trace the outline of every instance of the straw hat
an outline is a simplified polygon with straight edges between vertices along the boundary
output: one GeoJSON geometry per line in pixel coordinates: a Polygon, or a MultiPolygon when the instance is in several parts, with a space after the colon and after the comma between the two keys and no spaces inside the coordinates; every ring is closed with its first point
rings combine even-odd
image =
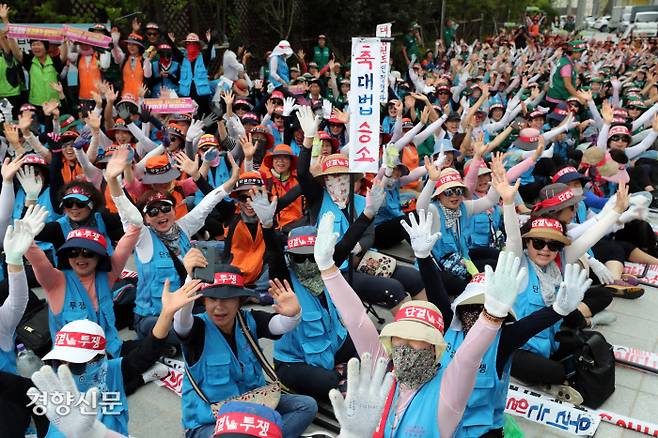
{"type": "Polygon", "coordinates": [[[630,178],[626,170],[621,168],[622,166],[612,159],[609,152],[605,152],[601,149],[597,147],[591,147],[584,151],[581,161],[581,168],[587,169],[585,175],[589,177],[590,169],[595,169],[601,176],[604,180],[615,183],[628,182],[630,178]]]}
{"type": "Polygon", "coordinates": [[[412,300],[403,304],[396,314],[394,322],[387,324],[381,331],[379,338],[389,356],[392,356],[392,344],[391,339],[393,336],[409,340],[424,341],[434,345],[436,355],[435,360],[438,364],[442,354],[445,350],[447,345],[443,337],[444,329],[444,322],[443,317],[439,309],[432,303],[426,301],[412,300]]]}
{"type": "Polygon", "coordinates": [[[438,196],[446,190],[450,188],[457,187],[462,187],[464,190],[467,197],[468,197],[468,190],[464,183],[460,174],[458,171],[452,168],[446,168],[441,171],[439,179],[435,186],[436,188],[432,196],[433,198],[438,196]]]}
{"type": "Polygon", "coordinates": [[[522,238],[542,238],[557,241],[567,245],[571,245],[571,239],[564,234],[564,228],[561,222],[556,219],[540,217],[532,220],[531,223],[531,228],[529,231],[522,235],[522,238]]]}
{"type": "Polygon", "coordinates": [[[327,175],[348,174],[352,173],[359,176],[355,177],[360,179],[361,173],[357,172],[352,172],[349,168],[349,159],[345,154],[336,153],[328,156],[323,162],[321,171],[314,177],[321,178],[327,175]]]}
{"type": "MultiPolygon", "coordinates": [[[[493,173],[491,172],[493,171],[489,168],[484,160],[482,160],[478,168],[478,176],[480,176],[493,173]]],[[[472,162],[472,158],[465,162],[464,169],[464,175],[468,174],[472,162]]]]}

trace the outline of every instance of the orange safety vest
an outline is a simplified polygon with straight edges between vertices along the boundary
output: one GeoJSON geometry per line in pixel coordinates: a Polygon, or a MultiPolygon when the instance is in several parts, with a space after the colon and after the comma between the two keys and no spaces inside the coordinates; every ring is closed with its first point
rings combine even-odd
{"type": "Polygon", "coordinates": [[[98,93],[98,85],[101,80],[101,71],[97,53],[95,51],[87,62],[87,56],[80,55],[78,62],[79,90],[79,99],[93,99],[92,92],[93,91],[98,93]]]}
{"type": "MultiPolygon", "coordinates": [[[[292,173],[286,182],[282,182],[279,178],[275,177],[268,169],[262,170],[266,166],[261,166],[260,171],[265,184],[265,186],[272,196],[276,196],[280,199],[289,191],[293,188],[298,185],[298,181],[296,177],[296,171],[292,173]]],[[[302,195],[277,214],[277,220],[279,229],[290,223],[294,222],[302,217],[303,205],[302,195]]]]}
{"type": "Polygon", "coordinates": [[[71,167],[65,159],[61,169],[61,174],[65,185],[73,181],[86,181],[86,176],[85,178],[84,172],[79,163],[76,162],[75,166],[72,169],[71,167]]]}
{"type": "MultiPolygon", "coordinates": [[[[411,171],[415,169],[419,166],[419,156],[416,147],[412,145],[408,145],[403,148],[402,152],[401,160],[404,165],[411,171]]],[[[415,181],[408,184],[403,187],[410,189],[417,190],[419,186],[419,181],[415,181]]]]}
{"type": "Polygon", "coordinates": [[[181,187],[180,186],[178,181],[176,181],[176,185],[170,192],[176,200],[175,213],[176,211],[176,220],[180,219],[188,213],[187,206],[185,202],[185,197],[181,187]]]}
{"type": "Polygon", "coordinates": [[[118,210],[113,200],[110,192],[109,187],[105,182],[104,180],[102,187],[101,187],[105,201],[105,208],[112,213],[118,213],[118,210]]]}
{"type": "Polygon", "coordinates": [[[254,283],[262,273],[263,267],[263,262],[266,249],[262,233],[262,227],[258,225],[255,239],[253,239],[250,231],[245,223],[241,220],[239,220],[233,231],[230,250],[232,255],[231,265],[235,266],[241,270],[246,285],[254,283]]]}
{"type": "Polygon", "coordinates": [[[144,75],[142,64],[143,60],[141,56],[136,57],[135,68],[131,68],[131,56],[128,56],[124,63],[123,70],[123,86],[122,95],[131,94],[137,98],[139,95],[139,91],[143,83],[144,75]]]}

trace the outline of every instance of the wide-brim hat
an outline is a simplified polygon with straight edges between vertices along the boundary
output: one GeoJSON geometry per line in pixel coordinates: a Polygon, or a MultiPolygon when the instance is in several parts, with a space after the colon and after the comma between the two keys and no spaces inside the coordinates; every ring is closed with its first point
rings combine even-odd
{"type": "Polygon", "coordinates": [[[167,126],[166,130],[169,135],[170,136],[174,136],[178,137],[182,139],[185,139],[185,134],[183,133],[184,129],[183,127],[175,123],[170,122],[167,126]]]}
{"type": "Polygon", "coordinates": [[[559,211],[569,207],[577,205],[583,198],[583,195],[576,195],[566,184],[560,183],[554,183],[541,188],[539,195],[540,202],[537,203],[533,208],[533,214],[538,215],[559,211]]]}
{"type": "Polygon", "coordinates": [[[513,143],[513,146],[526,151],[531,151],[536,149],[538,145],[538,139],[541,134],[539,130],[532,128],[524,128],[519,132],[519,136],[517,138],[513,143]]]}
{"type": "Polygon", "coordinates": [[[100,164],[109,162],[113,155],[116,151],[122,149],[121,145],[114,143],[107,147],[103,149],[99,149],[96,161],[95,162],[100,164]]]}
{"type": "Polygon", "coordinates": [[[136,33],[130,33],[127,38],[121,41],[121,45],[125,47],[128,44],[132,44],[136,45],[142,49],[142,50],[146,50],[145,49],[144,41],[142,36],[136,33]]]}
{"type": "Polygon", "coordinates": [[[580,180],[584,184],[590,180],[590,178],[583,174],[579,172],[575,167],[571,166],[567,166],[557,171],[552,177],[552,183],[558,183],[567,184],[573,181],[580,180]]]}
{"type": "Polygon", "coordinates": [[[89,228],[79,228],[69,232],[66,239],[65,243],[57,249],[58,261],[58,269],[69,269],[71,268],[67,258],[64,256],[68,249],[77,248],[86,249],[99,256],[99,262],[97,266],[97,271],[109,272],[111,268],[107,250],[108,244],[104,235],[97,230],[89,228]]]}
{"type": "Polygon", "coordinates": [[[293,152],[290,146],[284,144],[280,144],[275,147],[271,153],[269,153],[264,157],[263,162],[264,165],[271,169],[273,165],[273,159],[277,156],[285,156],[289,157],[291,161],[290,170],[296,169],[297,165],[297,156],[293,152]]]}
{"type": "Polygon", "coordinates": [[[460,187],[464,189],[465,195],[468,199],[469,195],[469,192],[459,172],[452,168],[446,168],[441,171],[439,179],[436,183],[434,193],[432,194],[432,198],[437,197],[446,190],[452,188],[456,187],[460,187]]]}
{"type": "Polygon", "coordinates": [[[564,119],[568,116],[570,112],[567,104],[563,103],[559,103],[548,115],[546,118],[550,120],[554,120],[561,123],[564,119]]]}
{"type": "Polygon", "coordinates": [[[604,180],[615,183],[628,182],[630,178],[626,170],[621,168],[621,165],[612,159],[609,152],[605,152],[601,149],[597,147],[590,147],[584,151],[581,161],[581,167],[588,168],[595,168],[596,170],[604,180]]]}
{"type": "Polygon", "coordinates": [[[170,182],[178,178],[182,174],[179,170],[173,166],[172,162],[166,154],[150,157],[146,162],[145,171],[142,181],[143,184],[162,184],[170,182]]]}
{"type": "Polygon", "coordinates": [[[403,304],[396,314],[394,321],[384,326],[379,336],[380,341],[390,358],[392,355],[392,337],[398,337],[409,340],[423,341],[431,344],[435,346],[435,359],[437,364],[440,360],[441,356],[447,347],[446,343],[443,336],[444,330],[443,316],[437,307],[433,304],[426,301],[412,300],[403,304]]]}
{"type": "Polygon", "coordinates": [[[201,45],[201,41],[197,33],[188,33],[185,39],[185,40],[182,41],[185,43],[196,43],[200,45],[201,45]]]}
{"type": "Polygon", "coordinates": [[[83,319],[70,322],[62,327],[56,334],[53,349],[43,357],[43,361],[55,360],[72,363],[86,363],[90,361],[100,354],[105,354],[106,339],[104,331],[101,326],[87,319],[83,319]]]}
{"type": "Polygon", "coordinates": [[[317,228],[314,226],[301,226],[291,230],[288,235],[285,251],[290,253],[307,255],[314,253],[314,247],[317,234],[317,228]]]}
{"type": "Polygon", "coordinates": [[[267,150],[271,149],[274,145],[274,137],[268,128],[262,125],[258,125],[253,128],[252,128],[251,132],[252,138],[255,133],[260,133],[265,135],[267,140],[267,150]]]}
{"type": "Polygon", "coordinates": [[[361,178],[362,173],[349,170],[349,158],[343,154],[337,153],[327,156],[323,162],[321,171],[314,177],[322,180],[324,176],[330,175],[349,174],[355,174],[357,179],[361,178]]]}
{"type": "Polygon", "coordinates": [[[22,165],[23,166],[28,165],[39,166],[46,169],[46,170],[49,169],[49,166],[45,159],[41,156],[35,153],[29,153],[31,154],[26,154],[24,157],[24,161],[22,165]]]}
{"type": "Polygon", "coordinates": [[[561,223],[557,219],[541,217],[531,220],[531,228],[529,231],[522,235],[522,238],[541,238],[560,242],[566,245],[570,245],[572,240],[563,233],[564,229],[561,223]]]}
{"type": "MultiPolygon", "coordinates": [[[[478,176],[490,174],[492,173],[492,171],[482,159],[478,168],[478,176]]],[[[466,162],[464,166],[464,174],[467,174],[472,163],[472,159],[467,161],[466,162]]]]}
{"type": "Polygon", "coordinates": [[[123,119],[119,118],[115,120],[115,122],[113,128],[107,131],[108,138],[109,137],[113,137],[117,131],[122,131],[131,133],[130,132],[130,131],[126,124],[126,123],[123,119]]]}
{"type": "Polygon", "coordinates": [[[243,172],[239,177],[230,195],[233,198],[237,198],[241,196],[243,192],[248,191],[252,189],[260,189],[264,184],[260,173],[256,171],[250,172],[243,172]]]}
{"type": "MultiPolygon", "coordinates": [[[[484,305],[485,301],[486,283],[486,277],[484,273],[479,273],[474,275],[462,293],[453,300],[451,307],[454,315],[449,329],[460,331],[462,330],[462,322],[457,315],[457,307],[469,305],[484,305]]],[[[511,307],[508,313],[508,318],[516,319],[516,315],[513,309],[511,307]]]]}
{"type": "Polygon", "coordinates": [[[258,294],[253,290],[245,287],[244,278],[241,271],[232,265],[220,263],[216,263],[213,268],[215,273],[213,283],[202,283],[200,293],[205,297],[218,298],[220,299],[238,297],[258,297],[258,294]]]}
{"type": "Polygon", "coordinates": [[[444,153],[451,152],[455,153],[455,157],[456,156],[460,155],[460,151],[455,148],[451,140],[444,138],[434,144],[433,155],[434,156],[439,154],[442,146],[444,153]]]}

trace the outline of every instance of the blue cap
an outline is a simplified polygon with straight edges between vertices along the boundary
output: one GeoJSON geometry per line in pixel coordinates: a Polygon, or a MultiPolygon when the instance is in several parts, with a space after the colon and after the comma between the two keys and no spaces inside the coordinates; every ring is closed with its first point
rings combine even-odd
{"type": "Polygon", "coordinates": [[[317,234],[317,228],[314,226],[303,226],[292,229],[289,233],[286,247],[286,251],[295,254],[313,254],[315,241],[317,234]]]}
{"type": "Polygon", "coordinates": [[[64,196],[62,199],[69,199],[71,198],[79,200],[83,202],[89,202],[90,198],[87,196],[82,194],[78,194],[72,193],[64,196]]]}
{"type": "Polygon", "coordinates": [[[454,152],[459,155],[459,151],[455,149],[451,141],[452,140],[445,139],[445,138],[438,142],[435,142],[434,147],[433,155],[436,155],[440,153],[441,149],[442,145],[443,147],[444,153],[449,152],[454,152]]]}

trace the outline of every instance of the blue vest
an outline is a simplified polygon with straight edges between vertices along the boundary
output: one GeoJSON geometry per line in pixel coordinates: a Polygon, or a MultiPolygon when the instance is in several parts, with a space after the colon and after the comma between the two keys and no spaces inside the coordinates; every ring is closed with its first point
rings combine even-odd
{"type": "MultiPolygon", "coordinates": [[[[262,386],[266,384],[261,366],[241,331],[237,319],[235,323],[235,338],[238,355],[236,357],[219,328],[204,313],[198,316],[204,323],[205,327],[204,349],[199,360],[193,366],[187,366],[196,383],[211,402],[217,402],[233,397],[262,386]]],[[[201,399],[192,387],[186,374],[183,379],[182,392],[183,413],[182,418],[184,429],[193,429],[204,425],[215,424],[216,419],[212,414],[210,406],[201,399]]],[[[250,311],[240,310],[254,339],[256,339],[256,323],[250,311]]],[[[185,343],[182,349],[185,353],[185,343]]]]}
{"type": "Polygon", "coordinates": [[[294,138],[293,138],[290,143],[290,146],[292,151],[294,155],[298,157],[300,155],[301,149],[299,145],[294,138]]]}
{"type": "Polygon", "coordinates": [[[374,221],[375,225],[379,225],[381,223],[404,216],[404,214],[401,208],[400,193],[399,194],[400,184],[398,179],[391,188],[386,188],[385,191],[386,199],[384,204],[382,205],[377,214],[374,221]]]}
{"type": "MultiPolygon", "coordinates": [[[[526,259],[525,264],[528,269],[528,284],[525,290],[518,295],[514,304],[514,310],[518,320],[542,308],[547,307],[542,296],[540,283],[534,268],[525,255],[526,259]]],[[[556,351],[559,345],[555,337],[560,328],[562,320],[545,329],[533,337],[521,348],[548,358],[556,351]]]]}
{"type": "MultiPolygon", "coordinates": [[[[335,204],[326,190],[324,190],[321,207],[316,220],[318,224],[324,214],[331,211],[334,215],[334,232],[338,232],[338,241],[344,236],[350,225],[348,219],[340,208],[335,204]]],[[[356,211],[355,217],[358,217],[362,213],[365,208],[365,199],[362,195],[354,194],[354,203],[356,211]]],[[[340,270],[347,269],[348,265],[346,260],[340,267],[340,270]]]]}
{"type": "Polygon", "coordinates": [[[15,374],[17,373],[16,360],[16,354],[12,344],[12,347],[10,351],[5,351],[0,348],[0,371],[15,374]]]}
{"type": "Polygon", "coordinates": [[[181,96],[190,96],[191,85],[194,81],[196,92],[199,96],[206,96],[211,94],[207,70],[203,60],[203,56],[199,54],[195,61],[194,72],[193,74],[190,60],[185,56],[180,67],[180,72],[179,89],[178,94],[181,96]]]}
{"type": "MultiPolygon", "coordinates": [[[[170,68],[168,72],[169,76],[162,78],[161,82],[159,81],[154,84],[151,90],[154,98],[160,97],[161,89],[163,87],[169,88],[171,90],[178,92],[178,84],[171,79],[172,75],[177,77],[180,69],[180,64],[172,59],[170,68]]],[[[159,61],[152,61],[152,70],[154,78],[161,78],[161,74],[159,68],[159,61]]]]}
{"type": "MultiPolygon", "coordinates": [[[[121,370],[121,364],[122,358],[108,360],[108,367],[106,379],[107,388],[106,393],[119,393],[119,400],[111,399],[111,403],[108,399],[101,406],[101,396],[99,395],[98,404],[99,402],[97,419],[102,423],[110,430],[117,432],[128,437],[128,429],[129,417],[128,402],[124,387],[123,376],[121,370]]],[[[64,438],[64,436],[51,422],[46,438],[64,438]]]]}
{"type": "MultiPolygon", "coordinates": [[[[161,309],[161,299],[163,286],[166,279],[169,278],[170,282],[170,290],[174,291],[181,287],[180,278],[175,268],[169,252],[164,244],[153,230],[149,228],[153,244],[153,252],[152,259],[147,263],[142,263],[137,256],[135,259],[138,273],[138,279],[135,312],[139,316],[159,316],[161,309]]],[[[190,241],[187,235],[181,231],[179,241],[180,253],[183,254],[187,253],[191,247],[190,241]]]]}
{"type": "MultiPolygon", "coordinates": [[[[521,175],[519,179],[521,180],[521,185],[526,185],[531,183],[535,181],[533,173],[534,167],[532,167],[521,175]]],[[[508,150],[508,152],[519,153],[526,152],[518,148],[512,146],[508,150]]],[[[509,162],[507,170],[518,162],[509,162]]],[[[521,156],[519,162],[524,160],[521,156]]]]}
{"type": "MultiPolygon", "coordinates": [[[[50,187],[48,187],[38,196],[37,203],[47,209],[48,213],[46,220],[46,222],[52,222],[60,218],[60,215],[55,212],[50,199],[50,187]]],[[[16,192],[13,213],[12,211],[12,219],[14,220],[21,219],[25,207],[26,195],[22,187],[19,187],[18,191],[16,192]]],[[[42,242],[36,241],[37,245],[47,254],[50,253],[52,260],[56,261],[54,246],[48,242],[42,242]]]]}
{"type": "MultiPolygon", "coordinates": [[[[277,63],[277,69],[276,71],[277,75],[287,83],[289,82],[289,69],[287,64],[286,59],[283,55],[276,55],[277,63]]],[[[268,78],[269,82],[276,88],[284,84],[274,79],[273,75],[269,75],[268,78]]]]}
{"type": "Polygon", "coordinates": [[[49,326],[53,343],[55,342],[55,334],[66,324],[73,321],[87,319],[98,324],[103,328],[107,342],[106,352],[115,358],[119,357],[122,342],[115,326],[115,317],[113,307],[112,293],[109,287],[108,276],[107,272],[96,272],[95,277],[95,289],[98,305],[98,311],[94,310],[93,304],[86,290],[80,281],[78,276],[71,268],[63,271],[66,281],[66,288],[63,306],[59,314],[54,314],[49,306],[49,326]]]}
{"type": "Polygon", "coordinates": [[[451,253],[458,253],[465,259],[470,259],[468,251],[468,247],[466,235],[468,234],[470,217],[467,214],[466,206],[462,203],[460,206],[461,214],[459,221],[460,232],[458,237],[456,230],[445,228],[446,220],[443,210],[436,200],[434,201],[438,211],[439,211],[441,228],[441,238],[435,244],[432,250],[434,257],[438,260],[451,253]]]}
{"type": "MultiPolygon", "coordinates": [[[[456,429],[454,437],[459,438],[478,438],[490,430],[503,427],[504,421],[504,412],[506,404],[506,397],[510,379],[511,357],[504,367],[502,380],[498,379],[496,368],[496,359],[501,331],[498,331],[496,338],[489,347],[482,359],[475,382],[473,391],[468,401],[460,424],[456,429]]],[[[463,331],[448,329],[444,337],[448,347],[442,356],[439,370],[440,374],[445,370],[465,338],[463,331]]]]}
{"type": "Polygon", "coordinates": [[[576,210],[576,219],[577,223],[584,223],[587,219],[587,208],[584,201],[585,200],[578,202],[576,210]]]}
{"type": "Polygon", "coordinates": [[[293,289],[302,309],[302,322],[293,330],[285,334],[274,343],[274,359],[284,362],[303,362],[309,365],[329,370],[333,369],[335,354],[342,346],[347,336],[347,332],[341,321],[338,312],[325,288],[324,294],[328,305],[328,310],[323,307],[319,299],[310,293],[307,288],[300,283],[293,271],[289,271],[293,289]]]}
{"type": "Polygon", "coordinates": [[[420,388],[413,397],[398,422],[397,427],[393,428],[399,391],[399,383],[396,382],[395,394],[387,417],[384,438],[405,438],[409,437],[420,438],[440,438],[438,426],[437,416],[441,382],[441,374],[437,372],[437,374],[420,388]]]}
{"type": "MultiPolygon", "coordinates": [[[[208,184],[214,189],[218,187],[226,181],[227,181],[230,176],[230,172],[223,157],[221,157],[218,166],[214,168],[211,167],[208,172],[207,179],[208,184]]],[[[195,205],[198,205],[205,196],[201,190],[197,190],[195,193],[195,205]]],[[[228,195],[225,199],[229,200],[231,199],[228,195]]]]}
{"type": "Polygon", "coordinates": [[[470,220],[470,232],[467,239],[469,248],[488,248],[493,238],[492,233],[500,229],[502,216],[499,205],[495,205],[491,213],[486,211],[472,216],[470,220]]]}
{"type": "MultiPolygon", "coordinates": [[[[110,238],[107,232],[107,228],[103,221],[102,216],[99,212],[95,212],[94,215],[96,225],[95,229],[100,233],[104,235],[108,246],[107,251],[108,255],[112,256],[113,250],[110,238]]],[[[69,232],[73,230],[69,217],[65,215],[56,220],[58,221],[65,239],[69,232]]]]}

